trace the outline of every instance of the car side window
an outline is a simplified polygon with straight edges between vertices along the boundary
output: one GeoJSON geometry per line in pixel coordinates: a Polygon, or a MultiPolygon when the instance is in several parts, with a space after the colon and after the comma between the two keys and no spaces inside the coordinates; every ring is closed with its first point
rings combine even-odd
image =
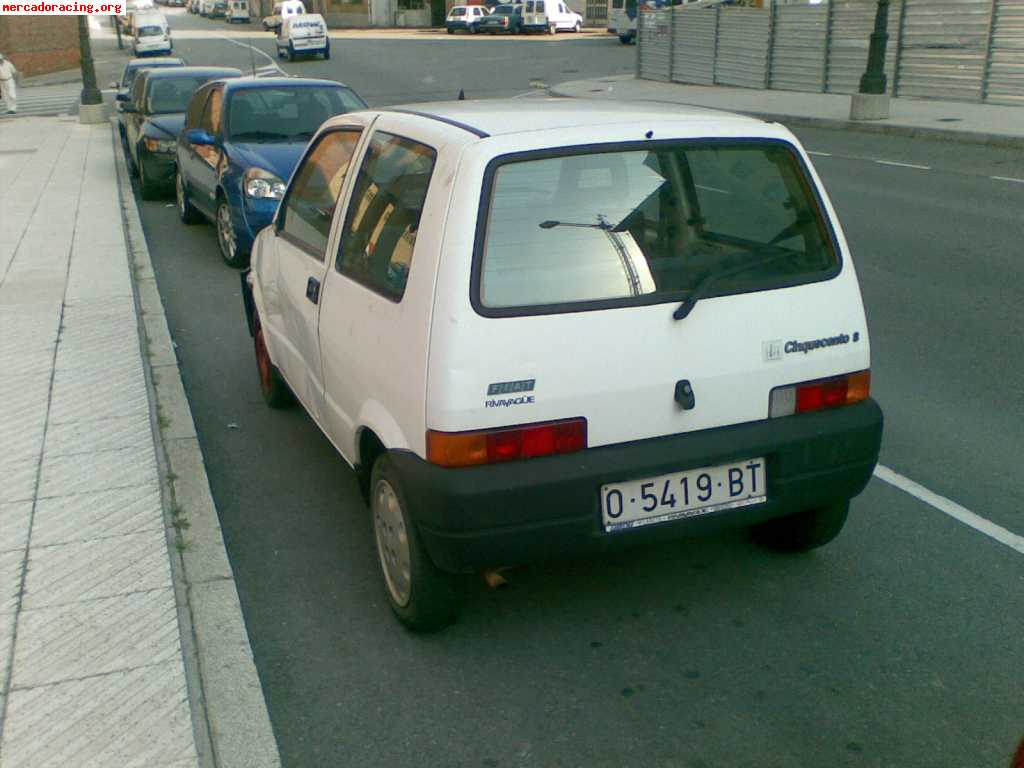
{"type": "Polygon", "coordinates": [[[200,127],[207,131],[210,135],[215,136],[220,135],[222,128],[223,94],[223,88],[214,88],[211,92],[204,111],[200,127]]]}
{"type": "Polygon", "coordinates": [[[423,144],[384,132],[378,131],[372,136],[360,167],[346,215],[336,266],[339,272],[396,302],[404,295],[423,207],[436,158],[435,150],[423,144]]]}
{"type": "Polygon", "coordinates": [[[343,129],[325,133],[310,152],[296,172],[281,210],[280,232],[286,237],[319,261],[323,261],[333,216],[361,131],[357,129],[343,129]]]}
{"type": "Polygon", "coordinates": [[[144,100],[144,95],[147,79],[144,74],[135,78],[133,83],[131,93],[131,101],[135,106],[137,110],[141,111],[144,100]]]}
{"type": "Polygon", "coordinates": [[[204,110],[211,88],[201,88],[193,96],[189,103],[186,115],[185,129],[199,128],[204,110]]]}

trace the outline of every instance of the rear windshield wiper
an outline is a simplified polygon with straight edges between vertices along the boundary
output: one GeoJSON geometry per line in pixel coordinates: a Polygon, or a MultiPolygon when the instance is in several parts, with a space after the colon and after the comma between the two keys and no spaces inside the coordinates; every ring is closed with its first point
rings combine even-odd
{"type": "Polygon", "coordinates": [[[730,269],[706,273],[689,292],[686,297],[673,313],[673,318],[678,321],[687,317],[700,299],[705,298],[717,282],[726,277],[731,277],[751,269],[766,266],[778,261],[803,255],[796,251],[773,248],[767,256],[746,262],[730,269]]]}

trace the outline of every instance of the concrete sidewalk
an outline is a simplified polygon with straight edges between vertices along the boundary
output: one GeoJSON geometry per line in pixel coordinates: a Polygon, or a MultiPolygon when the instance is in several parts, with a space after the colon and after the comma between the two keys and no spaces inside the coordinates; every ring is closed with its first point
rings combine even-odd
{"type": "Polygon", "coordinates": [[[180,389],[176,363],[154,284],[143,285],[148,268],[136,252],[124,213],[111,125],[84,126],[65,118],[25,118],[0,123],[0,346],[0,765],[4,768],[166,766],[279,765],[212,502],[204,519],[195,519],[201,534],[183,538],[183,515],[165,461],[165,426],[182,433],[188,452],[173,469],[207,491],[205,474],[182,390],[183,415],[167,414],[152,382],[155,363],[161,362],[161,388],[180,389]],[[183,573],[184,550],[198,550],[210,576],[194,589],[183,573]],[[211,702],[230,704],[212,712],[211,702]]]}
{"type": "Polygon", "coordinates": [[[628,75],[566,82],[550,87],[549,92],[554,96],[624,100],[656,101],[713,108],[754,115],[786,124],[851,129],[907,136],[917,136],[1011,147],[1024,147],[1024,108],[973,103],[907,99],[892,99],[890,119],[873,121],[849,121],[850,96],[846,95],[691,85],[643,80],[628,75]]]}

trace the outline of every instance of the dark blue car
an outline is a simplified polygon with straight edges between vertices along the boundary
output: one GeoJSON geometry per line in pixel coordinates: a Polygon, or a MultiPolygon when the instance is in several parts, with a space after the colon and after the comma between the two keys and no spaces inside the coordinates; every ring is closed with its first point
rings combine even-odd
{"type": "Polygon", "coordinates": [[[334,81],[280,77],[274,78],[245,78],[211,82],[197,91],[189,103],[185,121],[177,146],[176,200],[180,219],[187,224],[197,223],[204,216],[215,223],[222,257],[232,267],[246,266],[253,241],[260,230],[271,223],[290,176],[311,137],[324,121],[335,115],[364,108],[367,104],[349,88],[334,81]]]}

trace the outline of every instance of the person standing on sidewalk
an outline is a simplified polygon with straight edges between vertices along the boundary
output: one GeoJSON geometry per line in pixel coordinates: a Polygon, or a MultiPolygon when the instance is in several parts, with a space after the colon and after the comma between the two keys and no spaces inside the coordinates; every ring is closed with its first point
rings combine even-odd
{"type": "Polygon", "coordinates": [[[17,109],[16,83],[15,78],[17,74],[17,70],[11,61],[6,58],[3,53],[0,53],[0,105],[5,105],[7,113],[12,114],[16,113],[17,109]]]}

